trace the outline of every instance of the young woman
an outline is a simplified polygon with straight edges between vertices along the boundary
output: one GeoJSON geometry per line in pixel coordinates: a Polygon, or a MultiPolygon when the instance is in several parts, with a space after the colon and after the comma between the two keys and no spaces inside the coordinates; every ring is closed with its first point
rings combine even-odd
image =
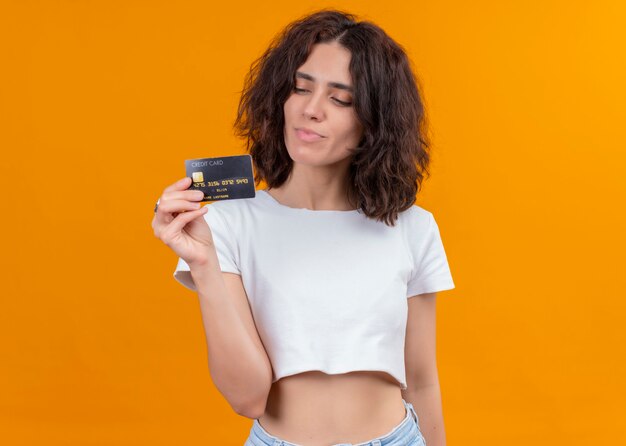
{"type": "Polygon", "coordinates": [[[207,340],[210,372],[215,384],[238,414],[255,419],[245,446],[280,445],[326,446],[336,444],[382,445],[445,445],[445,437],[435,353],[435,292],[455,288],[434,214],[414,204],[423,179],[428,176],[429,146],[425,137],[423,104],[408,59],[403,49],[372,22],[357,22],[352,14],[326,8],[289,24],[253,66],[245,82],[235,126],[240,136],[245,137],[255,168],[255,185],[265,180],[267,188],[258,190],[255,198],[220,201],[201,207],[202,193],[189,189],[190,177],[166,187],[159,199],[153,222],[154,233],[180,257],[173,277],[198,294],[207,340]]]}

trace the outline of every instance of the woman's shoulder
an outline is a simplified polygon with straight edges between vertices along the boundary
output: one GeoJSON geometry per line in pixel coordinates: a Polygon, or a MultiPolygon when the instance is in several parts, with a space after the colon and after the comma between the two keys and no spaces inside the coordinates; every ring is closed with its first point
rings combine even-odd
{"type": "Polygon", "coordinates": [[[413,224],[421,222],[427,222],[432,217],[432,213],[428,210],[424,208],[416,203],[415,203],[407,209],[399,213],[399,220],[406,224],[413,224]]]}

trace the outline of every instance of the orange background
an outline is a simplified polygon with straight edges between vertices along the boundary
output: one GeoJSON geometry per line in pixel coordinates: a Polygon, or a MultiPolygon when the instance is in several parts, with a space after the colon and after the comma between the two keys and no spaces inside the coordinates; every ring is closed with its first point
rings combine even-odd
{"type": "Polygon", "coordinates": [[[3,444],[20,445],[242,445],[253,421],[235,414],[210,380],[201,314],[195,295],[172,279],[177,256],[153,235],[150,225],[154,203],[164,187],[184,176],[184,159],[244,153],[243,142],[235,138],[231,128],[245,72],[284,25],[305,13],[331,6],[347,9],[380,25],[408,51],[423,85],[433,143],[432,175],[417,203],[434,213],[439,225],[457,289],[440,294],[438,309],[438,359],[446,430],[449,445],[551,445],[626,444],[625,323],[625,201],[626,9],[621,1],[333,2],[293,2],[109,1],[3,1],[0,10],[0,122],[3,256],[0,322],[0,429],[3,444]]]}

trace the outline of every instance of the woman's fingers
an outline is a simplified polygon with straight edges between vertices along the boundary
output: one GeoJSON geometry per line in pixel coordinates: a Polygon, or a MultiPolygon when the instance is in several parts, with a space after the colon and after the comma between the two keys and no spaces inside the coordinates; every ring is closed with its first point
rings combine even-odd
{"type": "Polygon", "coordinates": [[[174,183],[166,187],[163,192],[168,192],[184,190],[186,189],[190,186],[191,182],[191,178],[189,177],[182,177],[184,178],[180,179],[174,183]]]}
{"type": "Polygon", "coordinates": [[[161,238],[159,234],[162,234],[169,223],[173,221],[178,214],[200,209],[201,204],[197,202],[191,202],[187,200],[177,200],[161,199],[161,200],[152,221],[152,225],[155,236],[161,238]]]}
{"type": "Polygon", "coordinates": [[[164,191],[161,197],[161,200],[168,199],[166,200],[182,199],[192,201],[199,201],[204,198],[204,194],[201,190],[191,189],[190,190],[176,191],[170,191],[168,192],[164,191]]]}
{"type": "Polygon", "coordinates": [[[201,205],[202,206],[200,202],[194,202],[183,199],[165,199],[160,202],[157,212],[161,212],[164,214],[168,214],[179,213],[183,211],[190,211],[200,209],[201,205]]]}
{"type": "Polygon", "coordinates": [[[177,236],[188,223],[196,218],[200,217],[208,211],[208,207],[206,205],[200,209],[181,213],[176,216],[163,230],[160,237],[167,245],[172,238],[177,236]]]}
{"type": "Polygon", "coordinates": [[[204,192],[197,190],[185,190],[171,189],[172,185],[165,188],[161,196],[154,220],[154,224],[167,224],[176,216],[175,214],[180,212],[199,209],[201,206],[200,200],[204,197],[204,192]]]}
{"type": "MultiPolygon", "coordinates": [[[[166,187],[162,192],[157,209],[152,221],[152,226],[156,237],[163,239],[163,235],[166,231],[171,222],[175,220],[178,215],[202,209],[200,201],[204,196],[204,192],[197,190],[188,190],[191,183],[191,177],[184,177],[176,182],[166,187]]],[[[188,220],[185,217],[185,225],[188,220]]],[[[190,220],[196,217],[191,216],[190,220]]]]}

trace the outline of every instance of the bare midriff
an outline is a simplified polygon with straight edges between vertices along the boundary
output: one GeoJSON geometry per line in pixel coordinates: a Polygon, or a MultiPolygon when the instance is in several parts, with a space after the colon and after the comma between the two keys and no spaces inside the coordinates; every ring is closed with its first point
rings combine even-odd
{"type": "Polygon", "coordinates": [[[263,429],[272,435],[288,442],[308,446],[327,446],[340,443],[361,443],[387,434],[403,421],[406,415],[399,383],[387,373],[375,371],[362,371],[329,375],[317,370],[284,377],[272,384],[264,414],[258,420],[263,429]]]}

